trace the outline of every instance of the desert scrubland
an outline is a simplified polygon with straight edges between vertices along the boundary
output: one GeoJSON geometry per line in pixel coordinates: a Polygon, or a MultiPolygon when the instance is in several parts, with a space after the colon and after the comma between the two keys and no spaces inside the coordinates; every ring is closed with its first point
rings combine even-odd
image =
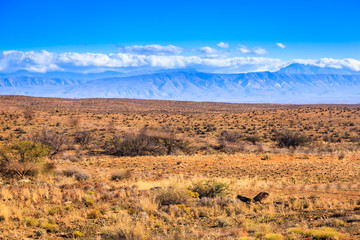
{"type": "Polygon", "coordinates": [[[0,239],[255,239],[360,239],[360,105],[293,105],[209,103],[122,99],[77,99],[38,98],[0,95],[0,239]],[[261,192],[264,199],[253,198],[261,192]]]}

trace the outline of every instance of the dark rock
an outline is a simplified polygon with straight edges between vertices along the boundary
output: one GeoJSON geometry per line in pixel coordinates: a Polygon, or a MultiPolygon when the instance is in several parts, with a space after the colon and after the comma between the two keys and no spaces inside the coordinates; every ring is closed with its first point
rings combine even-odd
{"type": "Polygon", "coordinates": [[[260,202],[268,197],[270,194],[266,192],[261,192],[253,198],[253,201],[256,202],[260,202]]]}
{"type": "Polygon", "coordinates": [[[238,195],[237,198],[238,199],[243,202],[250,204],[251,200],[250,198],[244,196],[238,195]]]}
{"type": "Polygon", "coordinates": [[[153,187],[149,189],[152,190],[150,191],[161,189],[161,187],[153,187]]]}

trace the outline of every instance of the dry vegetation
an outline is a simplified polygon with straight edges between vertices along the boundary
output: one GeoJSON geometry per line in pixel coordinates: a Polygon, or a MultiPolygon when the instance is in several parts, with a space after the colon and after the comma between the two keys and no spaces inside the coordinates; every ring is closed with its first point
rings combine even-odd
{"type": "Polygon", "coordinates": [[[78,100],[0,96],[0,239],[243,239],[360,239],[360,105],[283,105],[210,103],[154,101],[123,99],[86,99],[78,100]],[[252,198],[260,192],[268,192],[270,196],[261,201],[242,202],[240,196],[252,198]]]}

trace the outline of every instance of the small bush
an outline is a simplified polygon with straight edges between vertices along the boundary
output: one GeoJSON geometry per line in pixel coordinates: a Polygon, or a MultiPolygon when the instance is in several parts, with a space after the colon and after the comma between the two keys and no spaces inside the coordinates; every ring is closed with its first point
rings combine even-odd
{"type": "Polygon", "coordinates": [[[47,219],[42,219],[44,220],[40,221],[39,226],[40,228],[44,229],[48,232],[51,232],[55,230],[56,229],[56,225],[51,223],[49,223],[47,219]]]}
{"type": "Polygon", "coordinates": [[[222,196],[227,195],[229,189],[229,185],[227,184],[212,180],[203,180],[196,182],[188,189],[194,192],[198,193],[200,198],[206,197],[210,198],[214,198],[218,196],[222,196]]]}
{"type": "Polygon", "coordinates": [[[232,142],[232,143],[237,142],[242,139],[242,135],[240,133],[231,131],[223,130],[225,131],[222,131],[219,137],[220,142],[221,141],[225,141],[232,142]]]}
{"type": "Polygon", "coordinates": [[[281,240],[285,238],[280,234],[277,234],[271,233],[270,234],[266,234],[264,238],[264,240],[281,240]]]}
{"type": "Polygon", "coordinates": [[[85,180],[89,180],[91,177],[92,176],[88,173],[84,171],[80,170],[76,168],[67,168],[62,171],[63,175],[70,177],[74,176],[76,180],[80,181],[85,180]]]}
{"type": "Polygon", "coordinates": [[[79,172],[75,174],[75,179],[79,181],[85,181],[90,179],[91,177],[92,176],[88,173],[86,172],[79,172]]]}
{"type": "Polygon", "coordinates": [[[175,186],[169,186],[171,187],[163,188],[159,189],[156,197],[156,201],[161,205],[172,205],[183,204],[187,204],[192,200],[194,196],[192,192],[184,188],[182,188],[175,186]]]}
{"type": "Polygon", "coordinates": [[[87,215],[87,218],[90,219],[97,219],[101,217],[102,217],[102,216],[101,212],[97,209],[92,209],[94,210],[90,210],[87,215]]]}
{"type": "Polygon", "coordinates": [[[86,199],[88,200],[85,200],[85,205],[88,207],[96,205],[95,204],[94,200],[90,199],[86,199]]]}
{"type": "Polygon", "coordinates": [[[321,228],[304,230],[296,228],[294,229],[290,229],[290,233],[295,233],[301,235],[305,237],[310,237],[314,239],[342,239],[344,235],[331,228],[321,228]]]}
{"type": "Polygon", "coordinates": [[[20,141],[10,146],[3,146],[0,150],[0,172],[5,175],[22,177],[27,176],[34,176],[38,173],[44,157],[48,152],[48,148],[43,146],[41,143],[35,143],[29,140],[20,141]]]}
{"type": "Polygon", "coordinates": [[[0,222],[3,221],[7,221],[9,218],[9,211],[7,207],[3,205],[0,205],[0,222]]]}
{"type": "Polygon", "coordinates": [[[113,173],[112,171],[111,180],[114,181],[127,179],[131,177],[131,173],[130,170],[118,169],[120,170],[115,170],[113,173]]]}
{"type": "Polygon", "coordinates": [[[154,156],[175,154],[180,152],[182,153],[186,153],[190,151],[189,145],[187,141],[177,138],[174,132],[167,130],[161,130],[157,131],[151,130],[144,128],[139,131],[139,133],[128,133],[121,136],[116,135],[106,144],[106,148],[115,155],[122,156],[139,156],[152,155],[154,156]]]}
{"type": "Polygon", "coordinates": [[[68,169],[64,169],[62,172],[64,176],[65,175],[67,177],[71,177],[75,175],[75,174],[79,172],[79,170],[75,168],[66,168],[68,169]]]}
{"type": "Polygon", "coordinates": [[[74,231],[72,235],[73,235],[73,238],[79,238],[85,235],[79,231],[74,231]]]}
{"type": "Polygon", "coordinates": [[[287,130],[283,130],[278,132],[273,136],[273,140],[277,142],[277,146],[291,148],[291,147],[295,148],[299,146],[302,146],[309,142],[311,140],[306,136],[304,135],[293,131],[287,130]]]}
{"type": "Polygon", "coordinates": [[[34,142],[39,142],[44,146],[48,147],[49,151],[48,153],[50,158],[52,158],[56,155],[64,151],[69,149],[70,140],[66,132],[65,131],[61,132],[56,132],[54,129],[44,128],[41,131],[31,135],[29,139],[34,142]]]}
{"type": "Polygon", "coordinates": [[[90,131],[77,131],[75,134],[74,139],[75,143],[78,143],[81,147],[85,149],[90,149],[91,147],[92,142],[93,144],[94,138],[93,133],[90,131]]]}
{"type": "Polygon", "coordinates": [[[249,135],[245,137],[245,141],[250,142],[255,145],[258,141],[259,143],[261,139],[258,135],[249,135]]]}
{"type": "Polygon", "coordinates": [[[25,218],[25,222],[26,226],[31,227],[33,227],[37,225],[37,220],[35,218],[31,217],[27,218],[25,218]]]}

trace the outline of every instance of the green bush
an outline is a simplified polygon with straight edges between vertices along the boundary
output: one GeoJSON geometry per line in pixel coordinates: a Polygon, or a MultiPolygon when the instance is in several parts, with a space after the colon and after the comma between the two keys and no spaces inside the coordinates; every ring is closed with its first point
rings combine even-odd
{"type": "Polygon", "coordinates": [[[203,180],[196,182],[188,189],[194,192],[198,193],[200,198],[206,197],[210,198],[214,198],[218,196],[223,196],[228,194],[229,186],[228,184],[220,182],[213,180],[203,180]]]}
{"type": "Polygon", "coordinates": [[[43,164],[44,156],[48,154],[49,149],[40,143],[35,143],[29,140],[20,141],[10,146],[4,146],[0,151],[0,170],[2,174],[11,176],[16,175],[20,177],[27,176],[32,176],[37,174],[40,168],[40,164],[43,164]]]}

